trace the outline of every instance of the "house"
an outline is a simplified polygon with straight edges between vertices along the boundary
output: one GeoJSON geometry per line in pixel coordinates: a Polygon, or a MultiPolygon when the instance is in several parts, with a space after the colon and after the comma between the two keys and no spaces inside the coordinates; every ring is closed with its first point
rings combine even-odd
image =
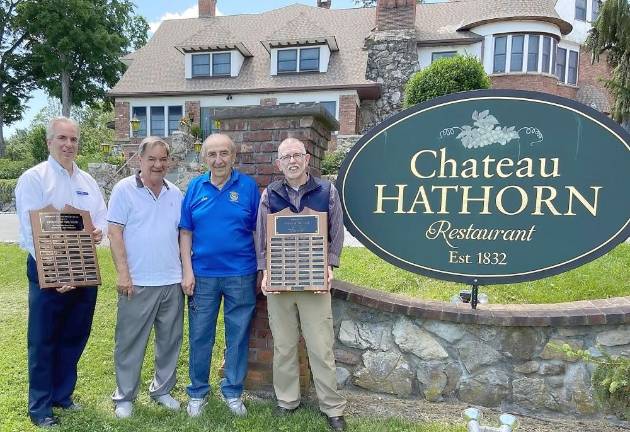
{"type": "Polygon", "coordinates": [[[212,130],[214,109],[249,105],[290,104],[302,102],[321,102],[340,122],[340,134],[356,134],[401,109],[404,85],[411,73],[427,66],[437,58],[459,54],[469,54],[478,58],[491,78],[494,88],[537,90],[578,100],[604,112],[609,112],[611,99],[598,78],[609,74],[605,60],[591,66],[590,57],[583,47],[590,24],[597,14],[599,0],[469,0],[430,4],[416,4],[415,0],[378,0],[375,8],[330,9],[331,0],[313,0],[313,6],[297,4],[258,14],[215,16],[216,0],[199,0],[199,18],[164,21],[145,47],[123,58],[129,69],[109,93],[115,100],[116,138],[121,144],[148,135],[170,136],[177,129],[183,116],[201,125],[204,136],[212,130]],[[139,130],[131,132],[130,121],[133,117],[141,121],[139,130]]]}

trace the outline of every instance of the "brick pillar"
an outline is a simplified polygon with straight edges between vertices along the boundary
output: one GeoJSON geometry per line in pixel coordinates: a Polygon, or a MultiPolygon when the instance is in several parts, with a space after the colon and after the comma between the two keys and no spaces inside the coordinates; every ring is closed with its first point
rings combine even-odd
{"type": "MultiPolygon", "coordinates": [[[[258,106],[217,109],[213,118],[220,120],[220,132],[230,136],[239,150],[235,167],[240,171],[253,176],[262,189],[272,181],[281,178],[281,174],[274,165],[279,144],[286,138],[291,137],[297,138],[304,142],[307,151],[311,156],[309,169],[311,174],[320,176],[320,164],[328,145],[332,131],[337,130],[339,125],[335,118],[321,105],[309,103],[283,106],[258,106]]],[[[250,340],[249,367],[245,388],[252,390],[272,390],[272,372],[273,340],[268,322],[266,298],[261,295],[257,300],[256,311],[252,326],[252,331],[250,340]]],[[[304,343],[301,339],[299,346],[300,370],[300,383],[304,394],[310,385],[310,372],[304,343]]]]}
{"type": "Polygon", "coordinates": [[[320,176],[321,162],[331,137],[331,131],[338,129],[338,123],[320,104],[295,104],[283,106],[258,106],[217,109],[213,118],[220,120],[220,132],[230,135],[239,150],[235,167],[240,171],[253,176],[261,188],[282,176],[274,164],[279,143],[287,137],[294,137],[303,141],[310,156],[310,171],[313,175],[320,176]]]}
{"type": "Polygon", "coordinates": [[[191,111],[193,115],[193,123],[200,125],[200,101],[185,101],[185,111],[184,115],[188,118],[189,118],[191,111]]]}
{"type": "Polygon", "coordinates": [[[339,120],[340,126],[339,133],[342,135],[353,135],[358,133],[358,116],[359,110],[356,98],[354,95],[342,95],[340,98],[339,120]]]}
{"type": "Polygon", "coordinates": [[[129,139],[130,133],[130,104],[127,102],[115,102],[115,140],[124,140],[129,139]]]}
{"type": "Polygon", "coordinates": [[[412,29],[415,27],[416,11],[416,0],[377,0],[376,11],[376,30],[381,31],[408,29],[412,29]]]}

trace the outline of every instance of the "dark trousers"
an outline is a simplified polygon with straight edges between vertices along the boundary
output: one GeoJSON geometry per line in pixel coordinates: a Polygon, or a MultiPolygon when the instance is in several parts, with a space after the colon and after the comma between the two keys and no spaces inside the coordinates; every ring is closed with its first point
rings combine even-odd
{"type": "Polygon", "coordinates": [[[72,395],[77,381],[77,364],[85,347],[90,333],[97,295],[97,287],[83,287],[61,294],[54,289],[40,289],[38,281],[35,260],[29,255],[27,262],[27,274],[29,281],[29,313],[27,338],[29,383],[29,414],[34,420],[52,415],[52,406],[66,407],[72,404],[72,395]]]}

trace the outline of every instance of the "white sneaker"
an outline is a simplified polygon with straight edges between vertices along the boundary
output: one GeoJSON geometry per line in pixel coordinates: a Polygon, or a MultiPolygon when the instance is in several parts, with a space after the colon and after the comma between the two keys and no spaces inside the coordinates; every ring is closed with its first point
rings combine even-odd
{"type": "Polygon", "coordinates": [[[203,409],[207,403],[207,398],[190,398],[187,407],[187,412],[190,417],[196,417],[200,415],[203,409]]]}
{"type": "Polygon", "coordinates": [[[226,398],[225,400],[228,407],[232,413],[238,416],[246,416],[247,414],[247,410],[242,401],[241,398],[226,398]]]}
{"type": "Polygon", "coordinates": [[[180,410],[180,402],[175,399],[169,394],[165,394],[163,395],[157,396],[153,398],[157,403],[161,405],[170,410],[176,411],[180,410]]]}
{"type": "Polygon", "coordinates": [[[133,405],[132,402],[128,401],[121,401],[115,403],[115,414],[117,418],[122,419],[130,417],[132,414],[133,409],[133,405]]]}

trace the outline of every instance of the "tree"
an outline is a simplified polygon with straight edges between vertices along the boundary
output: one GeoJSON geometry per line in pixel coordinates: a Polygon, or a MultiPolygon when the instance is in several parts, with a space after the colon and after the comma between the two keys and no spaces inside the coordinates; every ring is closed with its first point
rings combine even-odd
{"type": "Polygon", "coordinates": [[[606,86],[614,97],[614,101],[611,114],[617,122],[627,122],[630,117],[630,6],[627,0],[606,0],[601,4],[598,17],[594,22],[586,42],[587,46],[592,51],[593,61],[599,61],[600,55],[607,53],[607,60],[613,68],[611,80],[604,80],[606,86]]]}
{"type": "Polygon", "coordinates": [[[407,107],[439,96],[462,91],[490,88],[491,82],[479,61],[473,56],[458,56],[442,58],[435,61],[428,67],[412,75],[406,85],[404,104],[407,107]]]}
{"type": "Polygon", "coordinates": [[[38,84],[52,96],[62,100],[62,115],[69,116],[71,105],[91,104],[103,98],[107,89],[119,79],[124,69],[124,64],[118,59],[131,48],[136,48],[145,44],[147,39],[148,25],[145,19],[135,15],[133,3],[129,0],[24,0],[19,9],[21,25],[28,31],[35,75],[38,84]]]}
{"type": "Polygon", "coordinates": [[[29,93],[33,89],[34,83],[30,67],[30,54],[26,47],[28,35],[25,30],[18,25],[17,8],[24,0],[0,0],[0,128],[0,157],[4,156],[6,147],[3,131],[3,127],[21,119],[25,107],[24,103],[29,99],[29,93]]]}

